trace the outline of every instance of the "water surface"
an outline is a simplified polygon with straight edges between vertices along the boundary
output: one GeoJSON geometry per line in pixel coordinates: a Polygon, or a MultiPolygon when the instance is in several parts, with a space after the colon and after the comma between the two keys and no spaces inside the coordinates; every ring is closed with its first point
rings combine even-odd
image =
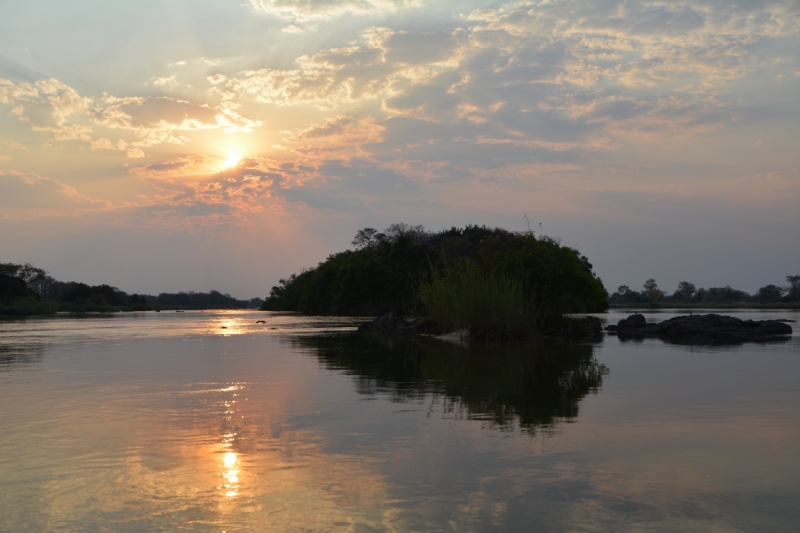
{"type": "MultiPolygon", "coordinates": [[[[611,336],[598,343],[528,343],[465,347],[429,339],[409,343],[359,339],[350,333],[357,321],[250,312],[205,312],[38,318],[0,322],[0,531],[589,531],[798,531],[800,524],[800,339],[797,333],[783,342],[729,346],[675,346],[654,339],[624,343],[611,336]]],[[[737,313],[743,318],[794,318],[797,311],[737,313]]],[[[605,317],[612,323],[630,313],[616,310],[605,317]]],[[[676,313],[647,313],[648,320],[662,320],[676,313]]]]}

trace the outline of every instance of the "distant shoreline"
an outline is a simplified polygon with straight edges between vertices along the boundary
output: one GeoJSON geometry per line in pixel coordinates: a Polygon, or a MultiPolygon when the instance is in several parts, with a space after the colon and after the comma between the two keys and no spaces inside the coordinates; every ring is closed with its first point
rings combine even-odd
{"type": "Polygon", "coordinates": [[[693,302],[691,303],[669,302],[650,302],[646,303],[614,303],[610,304],[610,309],[781,309],[800,310],[800,302],[783,302],[765,303],[747,302],[725,303],[716,302],[710,303],[693,302]]]}

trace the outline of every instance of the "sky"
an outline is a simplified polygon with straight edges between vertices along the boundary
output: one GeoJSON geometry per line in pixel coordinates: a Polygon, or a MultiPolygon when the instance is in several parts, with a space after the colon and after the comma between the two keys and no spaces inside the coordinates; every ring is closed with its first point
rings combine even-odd
{"type": "Polygon", "coordinates": [[[131,293],[221,290],[240,298],[264,297],[279,279],[348,248],[357,229],[403,222],[436,230],[474,224],[528,231],[556,238],[587,255],[610,293],[623,283],[637,290],[650,277],[670,294],[683,279],[704,287],[729,285],[751,292],[800,272],[800,1],[627,1],[605,0],[518,2],[399,0],[276,0],[120,2],[4,0],[0,5],[0,262],[31,262],[58,279],[110,284],[131,293]]]}

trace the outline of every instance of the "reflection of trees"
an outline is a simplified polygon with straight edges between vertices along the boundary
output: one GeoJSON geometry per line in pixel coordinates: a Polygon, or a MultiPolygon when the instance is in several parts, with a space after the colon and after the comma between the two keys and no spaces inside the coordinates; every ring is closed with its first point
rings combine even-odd
{"type": "Polygon", "coordinates": [[[0,372],[12,370],[17,366],[41,362],[44,354],[44,348],[42,344],[22,345],[4,345],[0,344],[0,372]]]}
{"type": "Polygon", "coordinates": [[[432,339],[421,339],[400,343],[384,343],[379,340],[348,335],[297,338],[294,342],[305,348],[313,348],[316,356],[329,368],[355,376],[359,392],[363,394],[388,393],[397,401],[420,399],[427,393],[443,395],[446,400],[465,410],[470,418],[487,420],[500,425],[507,425],[517,421],[523,429],[532,432],[542,426],[551,426],[558,421],[577,417],[579,402],[590,392],[596,392],[602,385],[603,377],[609,370],[594,359],[592,345],[561,343],[522,343],[465,347],[432,339]]]}

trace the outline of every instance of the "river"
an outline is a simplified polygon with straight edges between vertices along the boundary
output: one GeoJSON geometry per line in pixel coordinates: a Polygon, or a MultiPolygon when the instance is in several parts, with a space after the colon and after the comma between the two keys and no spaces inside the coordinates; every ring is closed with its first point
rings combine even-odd
{"type": "MultiPolygon", "coordinates": [[[[251,532],[584,531],[800,531],[800,324],[794,323],[795,334],[778,342],[735,345],[675,345],[652,339],[626,343],[611,335],[596,343],[523,343],[466,347],[429,338],[413,342],[365,340],[351,334],[358,321],[247,311],[188,311],[0,320],[0,532],[155,532],[166,531],[251,532]]],[[[745,318],[800,318],[800,311],[724,311],[745,318]]],[[[612,323],[630,313],[615,309],[602,317],[612,323]]],[[[647,312],[648,320],[663,320],[676,312],[647,312]]]]}

